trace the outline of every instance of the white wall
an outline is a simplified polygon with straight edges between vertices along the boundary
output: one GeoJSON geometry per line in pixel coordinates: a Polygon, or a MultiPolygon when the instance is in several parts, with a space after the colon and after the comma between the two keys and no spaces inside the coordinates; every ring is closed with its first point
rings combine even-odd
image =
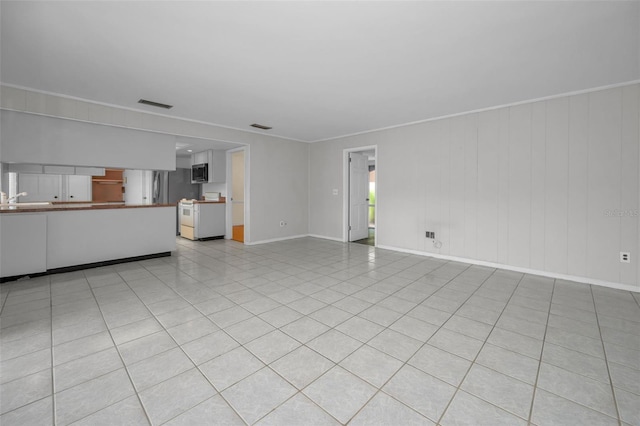
{"type": "Polygon", "coordinates": [[[182,168],[191,169],[191,157],[184,157],[180,156],[182,157],[176,157],[176,168],[182,168]]]}
{"type": "Polygon", "coordinates": [[[343,239],[343,197],[331,195],[334,188],[342,189],[343,149],[377,144],[377,236],[379,245],[464,258],[590,279],[594,281],[631,285],[639,289],[639,188],[640,84],[626,86],[470,114],[312,144],[310,152],[310,234],[343,239]],[[438,251],[424,235],[427,230],[434,231],[444,246],[438,251]],[[607,217],[605,211],[618,209],[632,212],[625,217],[607,217]],[[619,251],[631,251],[632,264],[619,263],[619,251]]]}
{"type": "Polygon", "coordinates": [[[226,198],[227,189],[226,191],[227,186],[226,183],[203,183],[202,186],[202,190],[201,192],[203,196],[206,192],[220,192],[221,196],[225,196],[226,198]]]}
{"type": "MultiPolygon", "coordinates": [[[[0,85],[0,107],[3,115],[8,111],[26,111],[31,113],[135,129],[250,145],[249,169],[250,181],[250,208],[249,219],[245,225],[245,242],[257,242],[272,239],[308,234],[308,209],[309,205],[308,188],[308,144],[272,136],[147,113],[10,87],[0,85]],[[280,228],[279,220],[287,220],[288,226],[280,228]]],[[[126,156],[128,151],[124,148],[111,149],[108,154],[118,157],[126,156]]],[[[147,169],[163,169],[151,166],[152,161],[143,165],[129,166],[124,168],[147,169]]],[[[0,146],[0,153],[5,156],[5,141],[0,146]]],[[[172,147],[172,160],[175,165],[175,147],[172,147]]]]}
{"type": "Polygon", "coordinates": [[[175,136],[142,131],[32,114],[19,111],[1,110],[0,116],[2,131],[0,142],[2,146],[2,162],[29,163],[61,165],[92,166],[119,168],[175,170],[175,136]]]}

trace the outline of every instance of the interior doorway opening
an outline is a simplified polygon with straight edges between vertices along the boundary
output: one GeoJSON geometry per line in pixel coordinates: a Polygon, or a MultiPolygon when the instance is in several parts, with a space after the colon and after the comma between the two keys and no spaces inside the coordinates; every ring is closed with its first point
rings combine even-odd
{"type": "Polygon", "coordinates": [[[377,148],[373,146],[345,150],[345,176],[346,214],[345,229],[346,241],[373,246],[376,246],[376,210],[377,202],[376,179],[376,160],[377,148]]]}
{"type": "Polygon", "coordinates": [[[229,151],[227,160],[228,168],[228,177],[227,222],[227,237],[235,241],[242,243],[246,242],[247,236],[245,231],[247,204],[246,199],[247,187],[246,170],[247,152],[245,147],[229,151]]]}

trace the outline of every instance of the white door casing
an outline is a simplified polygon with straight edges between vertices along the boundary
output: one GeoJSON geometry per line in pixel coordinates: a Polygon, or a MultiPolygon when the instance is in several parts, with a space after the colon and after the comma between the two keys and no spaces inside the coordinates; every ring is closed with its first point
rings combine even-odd
{"type": "Polygon", "coordinates": [[[354,241],[366,238],[368,237],[368,219],[369,197],[368,193],[369,183],[368,156],[360,153],[349,153],[349,160],[349,241],[354,241]]]}

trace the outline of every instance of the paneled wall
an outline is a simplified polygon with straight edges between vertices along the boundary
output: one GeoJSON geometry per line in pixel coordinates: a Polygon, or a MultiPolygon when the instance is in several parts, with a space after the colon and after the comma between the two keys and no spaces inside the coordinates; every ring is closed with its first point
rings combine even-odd
{"type": "Polygon", "coordinates": [[[591,281],[630,285],[639,289],[639,177],[640,85],[632,85],[469,114],[314,144],[310,153],[311,204],[310,211],[310,233],[333,238],[342,238],[342,197],[332,196],[332,188],[341,188],[343,149],[377,144],[378,245],[482,261],[587,279],[591,281]],[[424,235],[425,231],[435,231],[443,247],[438,250],[424,235]],[[619,262],[620,251],[631,252],[631,264],[619,262]]]}

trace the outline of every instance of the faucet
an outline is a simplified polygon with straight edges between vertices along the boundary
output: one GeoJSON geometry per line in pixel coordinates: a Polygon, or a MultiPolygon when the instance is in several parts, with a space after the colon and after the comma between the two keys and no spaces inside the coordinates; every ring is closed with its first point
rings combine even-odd
{"type": "Polygon", "coordinates": [[[14,196],[7,199],[7,203],[12,203],[16,201],[18,197],[22,196],[26,196],[28,195],[27,192],[23,192],[19,193],[14,196]]]}

